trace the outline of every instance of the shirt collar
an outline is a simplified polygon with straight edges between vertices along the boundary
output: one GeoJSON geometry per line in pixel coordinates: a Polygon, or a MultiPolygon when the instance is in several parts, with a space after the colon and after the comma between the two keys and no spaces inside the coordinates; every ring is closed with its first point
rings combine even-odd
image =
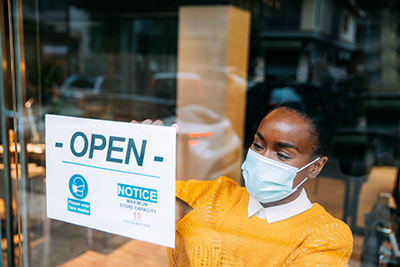
{"type": "Polygon", "coordinates": [[[304,189],[302,189],[301,192],[297,198],[291,202],[276,206],[264,208],[257,200],[250,196],[248,208],[248,217],[255,215],[260,218],[266,219],[268,223],[271,223],[279,221],[290,218],[303,212],[306,211],[312,207],[312,204],[308,198],[306,193],[304,189]]]}

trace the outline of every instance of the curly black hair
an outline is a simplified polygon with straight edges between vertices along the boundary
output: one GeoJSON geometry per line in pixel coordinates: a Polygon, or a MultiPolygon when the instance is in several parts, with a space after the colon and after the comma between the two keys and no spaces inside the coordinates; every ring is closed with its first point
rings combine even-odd
{"type": "Polygon", "coordinates": [[[317,143],[313,151],[313,156],[327,156],[331,149],[332,140],[337,131],[338,127],[353,127],[357,123],[360,112],[360,102],[362,87],[354,80],[348,78],[336,81],[332,80],[328,82],[323,83],[318,86],[306,84],[292,86],[300,97],[302,101],[296,102],[283,102],[275,108],[286,108],[304,116],[305,119],[310,122],[310,133],[316,137],[317,143]]]}

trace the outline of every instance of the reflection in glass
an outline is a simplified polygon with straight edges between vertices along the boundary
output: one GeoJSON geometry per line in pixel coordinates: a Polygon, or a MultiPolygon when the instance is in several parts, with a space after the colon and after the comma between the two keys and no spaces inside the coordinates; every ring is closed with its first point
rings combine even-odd
{"type": "MultiPolygon", "coordinates": [[[[241,150],[246,151],[251,143],[258,124],[265,114],[284,100],[300,101],[305,95],[304,91],[293,90],[295,84],[313,85],[316,90],[306,95],[323,94],[330,82],[352,78],[359,82],[356,91],[346,85],[341,89],[333,85],[338,92],[355,98],[354,107],[359,107],[359,112],[351,112],[351,123],[343,124],[335,139],[333,151],[328,164],[318,181],[307,185],[310,198],[326,207],[329,212],[347,222],[352,228],[356,242],[351,265],[356,267],[360,260],[364,229],[368,222],[363,216],[371,211],[380,192],[392,192],[395,200],[399,201],[399,120],[398,23],[399,4],[395,1],[304,1],[282,0],[233,1],[229,2],[251,11],[251,33],[248,59],[250,67],[244,67],[247,78],[241,69],[222,63],[225,55],[221,52],[228,35],[221,31],[227,18],[226,13],[218,9],[210,18],[197,21],[190,15],[182,31],[187,35],[179,35],[179,17],[186,6],[179,6],[178,1],[136,3],[97,1],[36,0],[23,2],[23,47],[14,46],[24,51],[26,67],[26,88],[21,89],[23,112],[18,114],[26,132],[14,132],[13,121],[9,115],[1,130],[0,164],[0,188],[4,188],[8,170],[11,183],[9,194],[15,189],[16,171],[26,171],[27,200],[24,204],[28,214],[25,225],[29,235],[23,237],[29,245],[29,266],[56,266],[66,263],[72,265],[95,255],[98,264],[110,259],[117,248],[128,251],[126,255],[133,255],[132,251],[141,248],[159,253],[161,263],[166,264],[164,249],[146,244],[128,243],[128,239],[45,218],[45,177],[44,114],[49,113],[100,119],[124,121],[162,118],[167,125],[179,120],[182,124],[178,149],[178,178],[184,180],[192,178],[212,179],[235,170],[241,163],[241,150]],[[247,101],[244,130],[237,126],[237,120],[224,114],[225,109],[235,110],[242,108],[236,100],[225,101],[225,85],[230,85],[231,92],[246,95],[247,101]],[[188,40],[189,52],[179,59],[179,37],[188,40]],[[17,151],[25,160],[17,168],[14,155],[17,151]],[[198,47],[205,47],[206,53],[198,53],[198,47]],[[241,129],[245,133],[243,145],[241,141],[241,129]]],[[[2,237],[15,235],[16,202],[7,202],[6,192],[0,191],[2,237]],[[13,221],[8,227],[15,230],[6,232],[7,219],[13,221]]],[[[2,53],[4,100],[7,110],[13,111],[11,95],[10,53],[2,53]]],[[[10,51],[8,35],[2,27],[2,51],[10,51]]],[[[205,1],[196,1],[194,8],[204,7],[205,1]]],[[[156,263],[156,259],[146,259],[146,267],[156,263]]],[[[243,44],[239,42],[232,44],[230,52],[243,44]]],[[[213,1],[208,7],[222,3],[213,1]]]]}

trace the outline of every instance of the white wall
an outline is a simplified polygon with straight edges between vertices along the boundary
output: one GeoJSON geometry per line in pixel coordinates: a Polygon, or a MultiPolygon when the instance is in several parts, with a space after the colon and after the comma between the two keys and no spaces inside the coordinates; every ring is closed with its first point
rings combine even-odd
{"type": "Polygon", "coordinates": [[[339,36],[340,40],[347,42],[351,44],[355,44],[356,38],[356,28],[357,26],[356,21],[356,17],[347,10],[346,11],[345,9],[341,11],[340,24],[340,32],[339,36]],[[344,29],[344,23],[346,22],[345,17],[347,17],[347,29],[346,31],[342,30],[344,29]]]}
{"type": "Polygon", "coordinates": [[[301,31],[309,31],[316,32],[330,36],[333,34],[333,29],[335,24],[339,23],[339,39],[346,42],[351,44],[355,44],[356,30],[356,17],[348,10],[343,6],[338,10],[334,0],[303,0],[302,4],[301,19],[300,27],[301,31]],[[335,12],[340,12],[339,21],[336,21],[334,16],[335,12]],[[345,20],[344,17],[347,16],[347,30],[343,32],[345,20]]]}
{"type": "Polygon", "coordinates": [[[315,1],[317,0],[303,0],[301,14],[300,30],[303,31],[310,31],[314,30],[315,6],[315,1]]]}
{"type": "Polygon", "coordinates": [[[319,7],[319,13],[317,9],[316,12],[316,17],[315,22],[316,22],[315,26],[317,30],[321,33],[329,35],[333,34],[332,33],[332,29],[333,23],[338,23],[337,21],[333,21],[333,16],[335,11],[336,13],[335,6],[333,0],[316,0],[318,4],[317,7],[319,7]]]}

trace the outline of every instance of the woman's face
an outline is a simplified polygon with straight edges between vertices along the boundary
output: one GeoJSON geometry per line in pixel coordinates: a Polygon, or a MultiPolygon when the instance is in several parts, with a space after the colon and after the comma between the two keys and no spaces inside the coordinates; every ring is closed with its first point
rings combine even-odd
{"type": "MultiPolygon", "coordinates": [[[[316,145],[316,137],[311,134],[308,121],[301,115],[286,108],[278,108],[267,115],[261,122],[255,135],[251,149],[263,156],[298,168],[302,168],[313,160],[312,154],[316,145]]],[[[327,160],[326,156],[322,158],[296,174],[293,184],[293,188],[303,181],[306,177],[311,178],[315,178],[319,173],[327,160]]],[[[297,197],[301,190],[297,190],[293,197],[297,197]]]]}

